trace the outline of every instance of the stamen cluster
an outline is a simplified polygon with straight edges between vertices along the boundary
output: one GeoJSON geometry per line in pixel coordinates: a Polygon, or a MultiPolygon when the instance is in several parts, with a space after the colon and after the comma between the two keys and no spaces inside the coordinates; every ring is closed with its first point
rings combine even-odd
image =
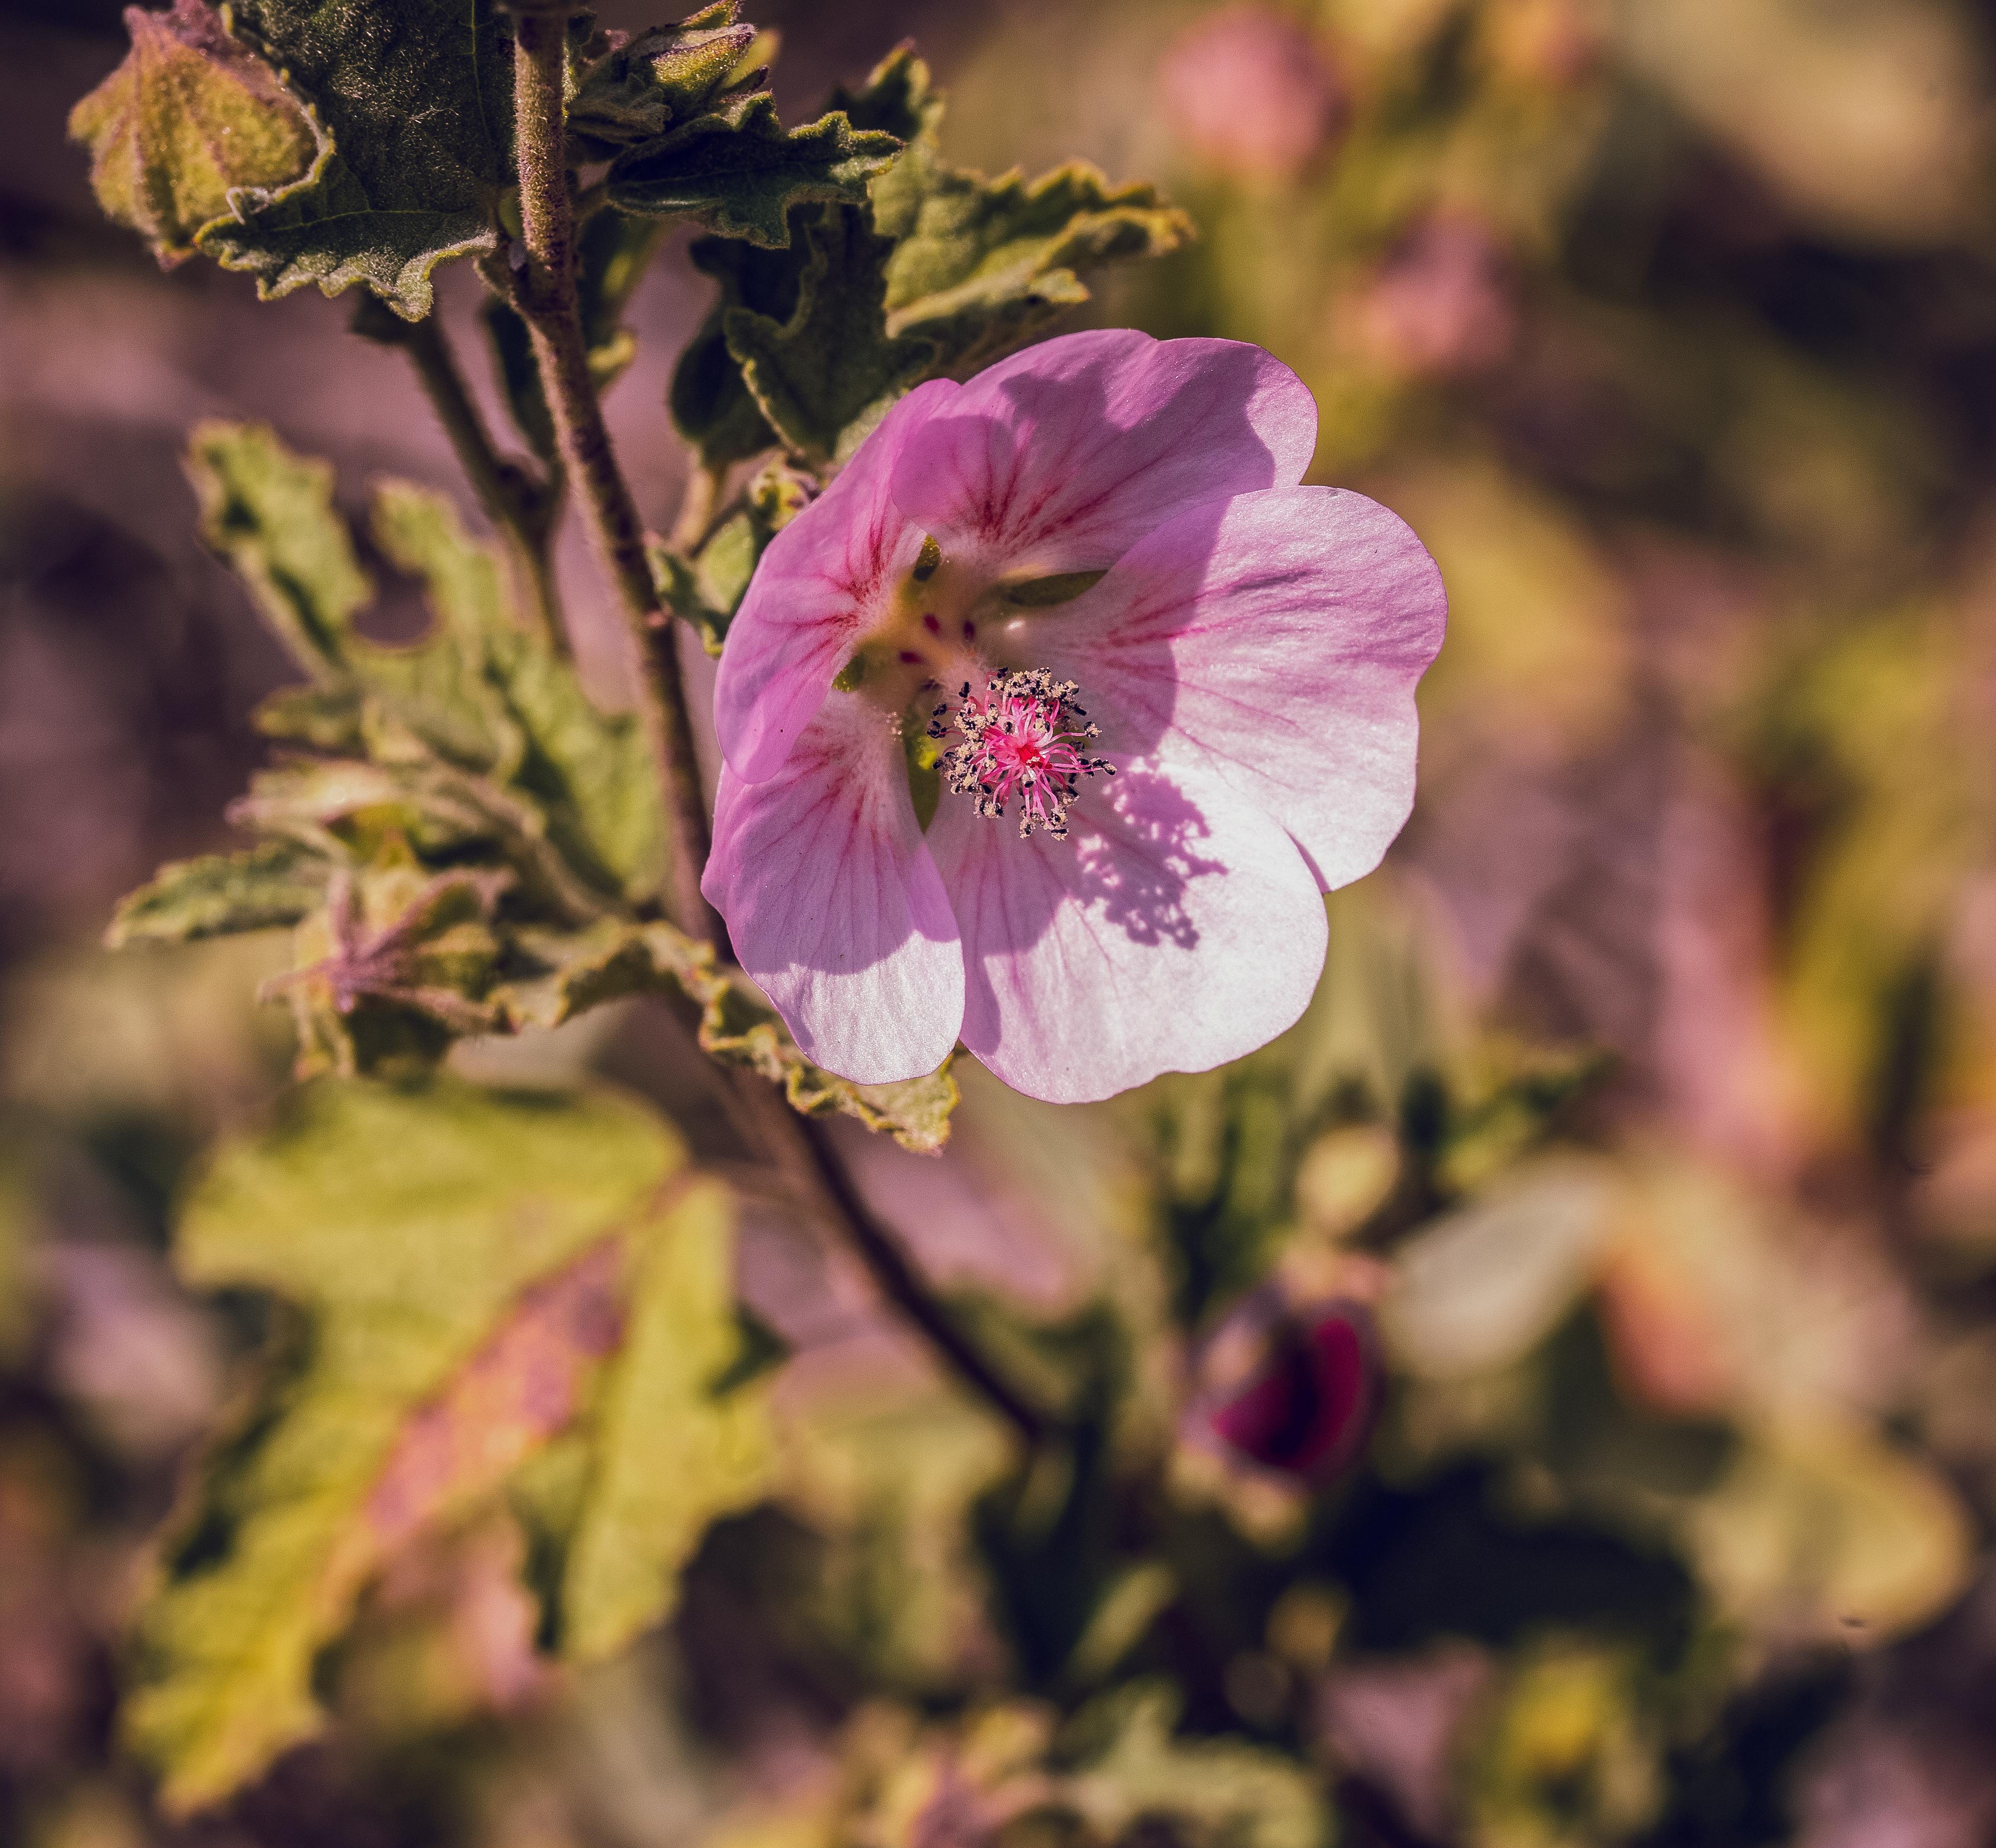
{"type": "MultiPolygon", "coordinates": [[[[1057,681],[1044,669],[1028,669],[992,676],[978,694],[967,681],[960,688],[954,722],[962,738],[943,755],[941,767],[945,786],[953,793],[972,797],[982,817],[1001,818],[1013,796],[1020,800],[1020,838],[1041,828],[1056,840],[1067,837],[1066,811],[1078,795],[1079,778],[1100,772],[1113,775],[1113,766],[1080,748],[1100,733],[1073,699],[1079,689],[1073,681],[1057,681]]],[[[927,731],[933,740],[944,737],[948,701],[934,707],[927,731]]]]}

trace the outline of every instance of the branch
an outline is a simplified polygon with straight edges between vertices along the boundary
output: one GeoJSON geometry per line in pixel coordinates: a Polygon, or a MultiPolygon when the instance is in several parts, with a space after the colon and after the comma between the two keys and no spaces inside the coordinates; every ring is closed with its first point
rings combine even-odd
{"type": "Polygon", "coordinates": [[[864,1265],[884,1299],[921,1333],[948,1371],[983,1400],[1011,1426],[1029,1450],[1040,1446],[1055,1433],[1054,1422],[977,1347],[920,1275],[898,1240],[878,1220],[853,1184],[821,1124],[801,1118],[768,1082],[750,1072],[732,1073],[737,1116],[786,1172],[794,1191],[815,1203],[864,1265]]]}
{"type": "Polygon", "coordinates": [[[567,18],[577,9],[564,3],[535,10],[515,3],[515,119],[525,265],[515,300],[528,329],[563,460],[638,652],[645,683],[640,709],[662,779],[670,834],[668,910],[681,929],[709,941],[718,939],[720,925],[699,891],[710,838],[674,635],[656,595],[645,548],[642,524],[612,449],[588,364],[574,275],[574,221],[566,152],[563,88],[567,18]]]}

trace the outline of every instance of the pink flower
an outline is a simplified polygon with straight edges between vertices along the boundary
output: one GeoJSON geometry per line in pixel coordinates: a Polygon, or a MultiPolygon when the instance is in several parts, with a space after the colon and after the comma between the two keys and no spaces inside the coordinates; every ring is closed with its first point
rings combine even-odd
{"type": "Polygon", "coordinates": [[[859,1082],[889,1082],[931,1071],[958,1041],[1015,1089],[1055,1102],[1099,1099],[1169,1070],[1203,1070],[1254,1050],[1299,1017],[1321,972],[1327,927],[1320,894],[1370,871],[1406,821],[1414,790],[1415,684],[1440,643],[1445,602],[1436,567],[1402,521],[1357,494],[1297,485],[1315,447],[1314,404],[1290,371],[1250,345],[1103,330],[1034,346],[962,384],[934,380],[900,401],[829,489],[773,542],[726,640],[715,694],[724,759],[705,893],[728,921],[737,952],[813,1059],[859,1082]],[[1076,596],[1045,604],[1046,580],[1100,573],[1076,596]]]}
{"type": "Polygon", "coordinates": [[[1182,141],[1215,170],[1242,181],[1293,181],[1301,176],[1340,130],[1348,109],[1344,87],[1313,40],[1294,20],[1265,6],[1251,4],[1229,7],[1196,21],[1177,36],[1160,67],[1159,84],[1165,109],[1182,141]]]}

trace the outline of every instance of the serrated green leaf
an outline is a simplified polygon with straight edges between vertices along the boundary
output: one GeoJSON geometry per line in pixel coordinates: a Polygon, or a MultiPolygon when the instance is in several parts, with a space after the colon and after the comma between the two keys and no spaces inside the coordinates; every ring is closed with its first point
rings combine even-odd
{"type": "Polygon", "coordinates": [[[334,472],[328,463],[292,454],[267,427],[205,422],[191,432],[187,466],[201,509],[202,538],[245,579],[266,621],[305,669],[323,683],[341,678],[340,658],[354,616],[373,599],[373,587],[360,566],[347,527],[333,506],[334,472]]]}
{"type": "Polygon", "coordinates": [[[885,169],[899,149],[891,136],[854,130],[844,115],[832,113],[796,129],[784,129],[768,96],[755,95],[686,122],[654,141],[628,150],[611,165],[607,196],[621,210],[648,215],[689,219],[721,234],[780,249],[790,243],[787,216],[792,208],[817,201],[862,205],[869,180],[885,169]]]}
{"type": "MultiPolygon", "coordinates": [[[[672,1200],[659,1193],[686,1162],[679,1141],[648,1111],[614,1097],[514,1097],[442,1083],[413,1093],[370,1084],[323,1083],[300,1093],[269,1135],[225,1148],[188,1203],[176,1244],[181,1272],[195,1286],[267,1289],[298,1308],[305,1325],[291,1368],[270,1382],[236,1436],[208,1461],[140,1616],[125,1733],[161,1774],[167,1803],[181,1812],[226,1794],[321,1723],[311,1684],[315,1654],[344,1625],[362,1587],[396,1541],[498,1486],[497,1475],[571,1420],[588,1367],[614,1345],[621,1265],[680,1230],[672,1200]]],[[[715,1236],[704,1216],[688,1237],[715,1236]]]]}
{"type": "Polygon", "coordinates": [[[711,1522],[755,1500],[768,1475],[772,1445],[763,1393],[751,1386],[719,1395],[716,1390],[739,1359],[744,1341],[735,1318],[731,1273],[731,1206],[725,1192],[711,1184],[689,1192],[674,1211],[672,1236],[653,1240],[632,1290],[625,1342],[605,1383],[597,1417],[596,1459],[562,1581],[562,1648],[573,1659],[597,1660],[613,1654],[673,1608],[680,1573],[711,1522]]]}
{"type": "Polygon", "coordinates": [[[1185,239],[1189,222],[1144,185],[1112,189],[1093,168],[1072,163],[1029,183],[1016,174],[992,181],[943,162],[935,139],[943,106],[921,62],[904,48],[886,59],[860,89],[834,92],[833,110],[862,131],[893,135],[905,148],[871,184],[867,208],[825,204],[793,211],[788,247],[771,253],[731,239],[703,239],[693,247],[693,262],[722,285],[715,314],[683,356],[672,387],[674,422],[711,466],[738,459],[777,439],[821,469],[845,459],[898,397],[929,377],[964,377],[1046,332],[1062,311],[1089,298],[1078,270],[1108,261],[1166,253],[1185,239]]]}
{"type": "Polygon", "coordinates": [[[310,173],[293,184],[237,198],[235,215],[206,226],[196,243],[227,268],[251,271],[266,299],[315,282],[329,296],[363,282],[408,320],[422,318],[432,305],[432,271],[439,261],[496,247],[495,201],[511,178],[511,42],[493,0],[401,0],[387,8],[363,0],[236,0],[231,12],[236,36],[270,61],[310,107],[322,140],[310,173]]]}
{"type": "Polygon", "coordinates": [[[782,323],[747,307],[728,308],[721,316],[722,339],[765,419],[790,450],[823,468],[845,460],[901,394],[936,370],[941,348],[923,338],[896,339],[884,335],[887,277],[896,246],[869,229],[865,212],[852,208],[828,208],[800,217],[804,256],[796,310],[782,323]]]}
{"type": "Polygon", "coordinates": [[[1179,247],[1190,233],[1190,221],[1146,184],[1111,188],[1099,170],[1084,162],[1070,163],[1029,182],[1016,172],[994,181],[943,164],[927,143],[917,143],[874,189],[875,226],[896,242],[886,267],[886,330],[890,339],[920,337],[935,343],[947,371],[964,376],[1043,333],[1065,310],[1089,298],[1079,270],[1113,261],[1161,256],[1179,247]]]}
{"type": "Polygon", "coordinates": [[[329,868],[326,860],[291,842],[274,841],[237,854],[205,856],[163,865],[153,880],[122,901],[106,935],[108,946],[115,948],[141,941],[175,941],[291,925],[309,914],[323,900],[329,868]]]}
{"type": "Polygon", "coordinates": [[[294,456],[267,428],[212,424],[197,431],[190,461],[208,541],[247,579],[265,615],[318,684],[268,701],[258,716],[269,732],[372,761],[294,767],[260,776],[237,819],[336,856],[371,857],[377,840],[399,831],[425,855],[477,839],[504,840],[528,895],[554,895],[558,917],[587,915],[587,893],[638,900],[655,890],[664,861],[664,821],[641,730],[630,715],[601,713],[570,666],[516,622],[502,562],[493,549],[469,538],[448,501],[406,483],[377,484],[373,525],[377,545],[394,564],[422,580],[437,621],[431,634],[405,647],[372,643],[353,626],[372,590],[360,568],[325,465],[294,456]]]}
{"type": "Polygon", "coordinates": [[[755,27],[738,22],[735,0],[706,9],[676,24],[652,27],[625,44],[614,46],[584,73],[568,111],[569,131],[578,155],[590,160],[609,160],[621,148],[658,138],[672,125],[702,112],[724,88],[757,36],[755,27]]]}
{"type": "Polygon", "coordinates": [[[125,60],[71,112],[68,133],[91,148],[92,188],[106,215],[141,232],[163,267],[170,267],[194,254],[197,232],[228,213],[232,190],[277,188],[304,174],[313,161],[317,142],[310,122],[270,67],[231,38],[206,0],[175,0],[166,13],[129,8],[126,15],[132,45],[125,60]]]}
{"type": "Polygon", "coordinates": [[[740,511],[721,522],[690,563],[655,541],[649,550],[655,582],[662,602],[695,628],[710,655],[718,656],[727,631],[768,542],[809,502],[812,485],[808,479],[773,459],[750,484],[740,511]]]}
{"type": "Polygon", "coordinates": [[[950,1117],[961,1096],[947,1058],[934,1074],[890,1086],[859,1086],[815,1066],[805,1058],[773,1008],[739,971],[716,966],[711,956],[666,926],[646,927],[656,962],[704,1009],[698,1036],[703,1050],[728,1062],[745,1065],[780,1086],[791,1106],[806,1115],[845,1114],[874,1131],[886,1131],[913,1153],[935,1153],[948,1140],[950,1117]]]}
{"type": "Polygon", "coordinates": [[[580,932],[526,928],[516,932],[511,939],[512,969],[494,997],[514,1029],[555,1027],[592,1007],[638,992],[657,992],[666,985],[642,930],[623,920],[604,917],[580,932]]]}

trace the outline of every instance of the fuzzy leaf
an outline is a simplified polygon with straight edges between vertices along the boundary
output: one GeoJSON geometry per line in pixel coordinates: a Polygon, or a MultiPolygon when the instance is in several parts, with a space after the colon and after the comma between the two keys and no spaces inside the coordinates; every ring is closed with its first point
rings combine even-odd
{"type": "Polygon", "coordinates": [[[511,179],[511,43],[492,0],[401,0],[391,8],[366,0],[236,0],[232,15],[236,35],[269,60],[311,107],[322,140],[310,173],[293,184],[237,198],[236,216],[206,227],[197,243],[226,267],[254,273],[261,296],[274,299],[311,282],[330,295],[363,282],[408,320],[422,318],[432,305],[431,273],[438,261],[495,247],[495,201],[511,179]]]}
{"type": "Polygon", "coordinates": [[[274,841],[238,854],[211,855],[164,865],[152,882],[122,900],[106,935],[108,946],[115,949],[139,941],[179,941],[294,924],[318,906],[326,886],[326,863],[294,843],[274,841]]]}
{"type": "Polygon", "coordinates": [[[806,1115],[845,1114],[855,1118],[871,1130],[887,1132],[912,1153],[935,1153],[948,1140],[950,1117],[961,1096],[948,1059],[935,1072],[917,1079],[879,1086],[859,1086],[818,1068],[805,1058],[772,1007],[740,971],[716,965],[711,952],[665,925],[652,925],[645,930],[657,966],[703,1008],[698,1036],[702,1049],[726,1062],[745,1065],[780,1086],[791,1106],[806,1115]]]}
{"type": "Polygon", "coordinates": [[[188,1206],[177,1239],[179,1268],[194,1285],[268,1289],[295,1307],[299,1334],[237,1431],[205,1461],[142,1612],[126,1736],[162,1773],[168,1806],[184,1813],[237,1787],[322,1723],[311,1681],[315,1656],[343,1628],[366,1582],[400,1544],[498,1494],[509,1475],[565,1430],[583,1439],[590,1485],[583,1505],[595,1556],[575,1582],[601,1636],[622,1637],[664,1610],[680,1558],[711,1514],[753,1493],[760,1466],[756,1413],[705,1390],[735,1358],[739,1339],[727,1286],[731,1223],[720,1190],[689,1176],[678,1139],[646,1110],[609,1096],[525,1098],[442,1083],[413,1093],[364,1083],[308,1087],[268,1136],[226,1147],[188,1206]],[[625,1523],[632,1481],[655,1464],[666,1444],[674,1457],[669,1531],[639,1531],[625,1523]],[[655,1392],[649,1430],[625,1411],[655,1392]],[[660,1345],[680,1348],[700,1371],[676,1371],[660,1345]],[[591,1382],[601,1380],[607,1415],[591,1416],[591,1382]]]}
{"type": "Polygon", "coordinates": [[[741,458],[776,440],[821,468],[845,460],[898,397],[928,377],[965,377],[1046,332],[1064,309],[1089,299],[1078,270],[1114,260],[1165,254],[1189,235],[1189,222],[1144,185],[1111,189],[1093,168],[1072,163],[1029,184],[1015,173],[992,182],[943,162],[935,139],[943,107],[922,63],[904,48],[886,60],[859,90],[835,91],[832,109],[863,132],[891,135],[906,146],[872,184],[866,208],[828,204],[795,212],[789,246],[766,252],[728,239],[703,239],[693,247],[694,263],[721,284],[717,311],[681,358],[671,393],[675,422],[711,466],[741,458]]]}
{"type": "Polygon", "coordinates": [[[804,262],[796,310],[782,323],[745,306],[724,309],[720,325],[725,344],[765,419],[790,450],[822,468],[845,460],[901,394],[937,370],[940,347],[927,339],[885,338],[883,318],[889,270],[896,246],[869,230],[864,212],[851,208],[828,208],[802,218],[804,262]]]}
{"type": "Polygon", "coordinates": [[[333,473],[329,463],[293,455],[266,426],[208,422],[197,425],[190,439],[188,469],[200,504],[202,537],[245,579],[266,621],[303,667],[323,683],[339,679],[339,658],[355,614],[371,601],[374,589],[360,566],[348,529],[333,506],[333,473]]]}
{"type": "Polygon", "coordinates": [[[673,25],[654,27],[611,49],[585,73],[568,111],[568,126],[577,153],[591,160],[610,160],[622,148],[659,137],[671,126],[698,115],[721,92],[757,36],[755,27],[738,22],[738,0],[724,0],[673,25]]]}
{"type": "Polygon", "coordinates": [[[883,133],[854,131],[845,116],[834,112],[797,129],[783,129],[769,98],[757,94],[686,122],[656,140],[626,151],[611,167],[608,184],[611,201],[627,212],[690,219],[725,236],[780,249],[789,243],[788,213],[794,207],[816,201],[863,204],[869,181],[886,168],[899,144],[883,133]]]}
{"type": "Polygon", "coordinates": [[[807,504],[812,485],[807,478],[773,460],[751,483],[743,508],[719,525],[690,563],[662,546],[654,543],[649,555],[659,595],[666,604],[693,626],[710,655],[718,656],[729,624],[739,606],[761,556],[774,535],[807,504]]]}
{"type": "Polygon", "coordinates": [[[164,14],[132,6],[124,15],[132,47],[124,61],[71,111],[68,132],[91,148],[92,188],[108,216],[141,232],[164,267],[194,255],[197,232],[229,212],[232,190],[278,188],[306,172],[317,145],[310,122],[270,67],[232,39],[205,0],[175,0],[164,14]]]}
{"type": "Polygon", "coordinates": [[[891,55],[869,80],[862,115],[921,123],[905,153],[871,189],[874,229],[895,242],[886,275],[886,332],[890,339],[920,336],[938,346],[940,370],[963,377],[1041,335],[1064,310],[1089,298],[1079,270],[1107,262],[1165,256],[1191,235],[1191,221],[1147,184],[1114,188],[1088,162],[1071,162],[1030,182],[1016,171],[993,181],[942,161],[938,138],[942,106],[920,60],[904,48],[891,55]]]}
{"type": "MultiPolygon", "coordinates": [[[[437,826],[462,839],[503,833],[521,841],[533,865],[518,865],[531,887],[574,886],[635,900],[655,889],[664,859],[664,825],[642,735],[632,718],[598,712],[567,664],[554,658],[515,621],[502,563],[492,549],[468,538],[449,504],[428,490],[391,481],[377,486],[374,525],[377,544],[397,566],[423,581],[437,623],[430,635],[407,647],[370,642],[353,626],[372,594],[333,498],[333,478],[326,465],[294,456],[264,428],[208,424],[196,431],[189,465],[204,511],[204,536],[246,578],[266,618],[318,683],[308,693],[283,693],[260,715],[275,735],[373,759],[373,765],[302,773],[315,790],[301,810],[283,783],[263,781],[240,818],[256,826],[277,824],[273,801],[314,829],[367,807],[439,797],[427,820],[404,814],[392,824],[438,846],[437,826]],[[490,796],[441,773],[446,766],[490,779],[490,796]]],[[[332,851],[324,834],[292,830],[290,836],[332,851]]]]}

